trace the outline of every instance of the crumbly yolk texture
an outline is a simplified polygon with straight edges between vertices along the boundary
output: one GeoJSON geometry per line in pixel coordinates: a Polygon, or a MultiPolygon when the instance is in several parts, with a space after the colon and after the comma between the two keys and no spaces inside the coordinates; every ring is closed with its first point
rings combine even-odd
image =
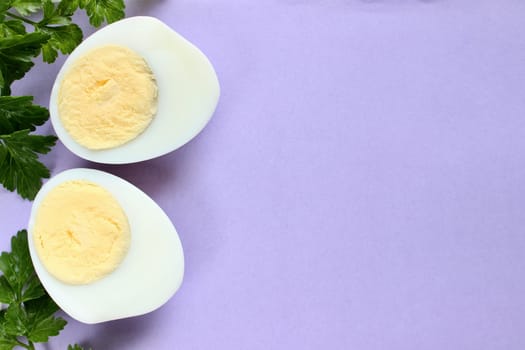
{"type": "Polygon", "coordinates": [[[42,263],[48,272],[56,278],[64,283],[77,285],[88,284],[98,280],[115,270],[123,260],[129,248],[131,236],[127,217],[116,199],[104,188],[92,182],[81,180],[65,182],[57,186],[48,193],[39,206],[34,227],[34,237],[37,253],[42,263]]]}
{"type": "Polygon", "coordinates": [[[144,131],[151,122],[157,110],[157,99],[158,91],[155,78],[146,61],[139,55],[127,47],[108,45],[93,50],[78,59],[67,72],[62,81],[58,98],[58,110],[61,121],[66,130],[75,141],[88,149],[99,150],[117,147],[131,141],[144,131]]]}

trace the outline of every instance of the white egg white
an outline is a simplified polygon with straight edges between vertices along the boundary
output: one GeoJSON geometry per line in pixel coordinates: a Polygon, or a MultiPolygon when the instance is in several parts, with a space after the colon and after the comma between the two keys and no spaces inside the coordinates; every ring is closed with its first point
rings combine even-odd
{"type": "Polygon", "coordinates": [[[149,196],[130,183],[116,176],[97,170],[79,168],[65,171],[51,178],[41,189],[34,201],[28,226],[30,254],[37,274],[47,292],[60,307],[73,318],[84,323],[96,323],[140,315],[153,311],[169,300],[181,285],[184,271],[184,259],[182,246],[175,228],[166,214],[149,196]],[[131,231],[131,243],[127,255],[115,271],[94,283],[83,285],[71,285],[61,282],[48,273],[37,254],[33,236],[36,213],[47,193],[59,184],[71,180],[85,180],[93,182],[105,188],[115,197],[128,217],[131,231]]]}
{"type": "Polygon", "coordinates": [[[220,89],[215,70],[205,55],[196,47],[161,21],[152,17],[139,16],[128,18],[111,24],[96,32],[81,43],[70,55],[59,72],[52,90],[49,107],[52,124],[58,137],[69,150],[80,157],[94,162],[112,164],[122,164],[143,161],[166,154],[182,146],[196,136],[205,126],[213,115],[219,99],[220,89]],[[136,138],[122,146],[105,150],[90,150],[77,143],[67,132],[61,122],[58,109],[58,95],[63,77],[75,60],[95,48],[111,44],[125,46],[140,54],[146,61],[155,75],[158,86],[158,110],[152,122],[146,130],[136,138]]]}

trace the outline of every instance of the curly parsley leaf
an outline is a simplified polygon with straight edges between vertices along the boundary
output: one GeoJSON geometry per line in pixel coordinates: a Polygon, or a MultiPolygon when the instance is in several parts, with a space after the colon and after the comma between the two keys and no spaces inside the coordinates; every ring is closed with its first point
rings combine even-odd
{"type": "Polygon", "coordinates": [[[44,124],[49,117],[49,113],[47,109],[33,104],[33,96],[22,96],[18,97],[8,96],[0,96],[0,134],[9,134],[17,130],[29,129],[34,132],[36,126],[44,124]]]}
{"type": "Polygon", "coordinates": [[[30,135],[28,129],[17,131],[8,135],[0,135],[0,181],[6,189],[12,191],[16,190],[23,198],[29,199],[33,199],[40,188],[42,184],[42,178],[49,178],[50,174],[49,170],[38,160],[38,155],[48,153],[55,144],[57,139],[55,136],[30,135]]]}
{"type": "Polygon", "coordinates": [[[41,46],[49,40],[50,36],[44,33],[31,33],[23,35],[14,35],[0,39],[0,95],[9,95],[11,92],[10,87],[13,81],[20,79],[34,66],[32,59],[39,55],[41,46]]]}
{"type": "Polygon", "coordinates": [[[98,27],[105,21],[107,23],[111,23],[123,18],[125,15],[124,11],[125,7],[124,0],[79,0],[80,7],[85,10],[89,18],[90,23],[94,26],[98,27]]]}

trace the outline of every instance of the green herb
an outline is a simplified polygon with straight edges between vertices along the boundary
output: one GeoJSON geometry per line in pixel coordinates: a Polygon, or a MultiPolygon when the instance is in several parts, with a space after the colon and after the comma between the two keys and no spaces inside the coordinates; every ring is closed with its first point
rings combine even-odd
{"type": "Polygon", "coordinates": [[[7,96],[0,96],[0,129],[5,133],[11,133],[17,130],[29,129],[30,131],[34,131],[36,127],[45,123],[49,117],[49,113],[47,109],[32,104],[33,98],[30,96],[15,97],[7,96]]]}
{"type": "Polygon", "coordinates": [[[102,21],[107,21],[109,23],[116,21],[124,17],[124,5],[123,0],[80,0],[80,7],[85,9],[89,17],[91,24],[96,27],[100,26],[104,22],[102,21]]]}
{"type": "Polygon", "coordinates": [[[31,58],[38,56],[42,45],[50,39],[49,35],[42,33],[31,33],[27,34],[16,34],[4,37],[0,39],[0,94],[4,96],[11,94],[11,84],[16,80],[23,78],[25,75],[34,65],[31,58]]]}
{"type": "Polygon", "coordinates": [[[44,62],[53,63],[60,53],[69,54],[79,45],[83,38],[83,33],[79,26],[72,22],[72,16],[80,9],[85,10],[91,24],[98,28],[104,21],[110,23],[124,18],[124,0],[64,0],[56,4],[50,0],[0,0],[0,182],[6,189],[18,192],[23,198],[33,199],[42,185],[42,179],[50,177],[50,172],[39,160],[39,155],[49,152],[56,142],[55,136],[40,136],[31,134],[35,128],[48,120],[49,114],[45,108],[33,105],[31,96],[11,97],[11,83],[23,78],[34,65],[33,59],[41,54],[44,62]],[[26,28],[33,28],[29,33],[26,28]]]}
{"type": "Polygon", "coordinates": [[[60,309],[46,293],[35,272],[29,253],[26,230],[21,230],[11,239],[11,253],[4,252],[0,256],[0,270],[4,273],[0,278],[0,302],[8,305],[7,309],[0,311],[0,350],[12,349],[18,346],[28,349],[34,349],[34,343],[47,342],[51,336],[57,336],[67,323],[64,319],[53,315],[60,309]]]}
{"type": "Polygon", "coordinates": [[[47,178],[51,175],[49,171],[38,159],[38,154],[45,154],[49,152],[56,141],[56,137],[52,136],[32,135],[28,129],[23,129],[7,135],[0,135],[0,181],[6,189],[13,191],[16,189],[23,198],[34,198],[42,184],[41,178],[47,178]]]}
{"type": "Polygon", "coordinates": [[[0,181],[7,189],[12,191],[16,189],[25,198],[33,198],[41,186],[41,178],[49,177],[49,171],[38,159],[38,154],[44,154],[49,152],[57,139],[53,136],[30,135],[30,132],[35,130],[36,126],[42,125],[49,117],[48,110],[32,104],[32,97],[28,96],[21,97],[1,96],[0,101],[0,181]]]}
{"type": "MultiPolygon", "coordinates": [[[[77,344],[73,344],[75,345],[69,345],[67,349],[68,350],[84,350],[84,348],[77,344]]],[[[91,350],[91,348],[89,349],[91,350]]]]}

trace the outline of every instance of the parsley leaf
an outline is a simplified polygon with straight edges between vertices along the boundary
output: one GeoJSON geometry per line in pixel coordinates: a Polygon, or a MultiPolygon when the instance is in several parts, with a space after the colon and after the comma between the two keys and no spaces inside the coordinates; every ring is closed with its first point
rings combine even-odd
{"type": "Polygon", "coordinates": [[[11,2],[11,6],[15,8],[21,15],[26,16],[39,10],[40,10],[42,5],[40,0],[12,0],[11,2]]]}
{"type": "Polygon", "coordinates": [[[45,0],[43,7],[43,18],[36,26],[36,30],[50,35],[50,39],[42,47],[43,60],[48,63],[54,62],[58,55],[58,50],[65,54],[69,54],[80,44],[83,38],[83,33],[79,26],[71,23],[71,16],[78,7],[72,6],[70,1],[63,1],[57,6],[49,0],[45,0]],[[64,3],[70,5],[63,5],[64,3]]]}
{"type": "Polygon", "coordinates": [[[5,326],[6,322],[5,317],[6,310],[2,310],[1,312],[0,310],[0,350],[10,350],[14,347],[19,345],[19,343],[16,337],[17,336],[10,335],[6,333],[5,326]]]}
{"type": "Polygon", "coordinates": [[[0,96],[0,134],[9,134],[17,130],[29,129],[34,132],[36,126],[44,124],[49,117],[48,109],[32,104],[33,98],[32,96],[23,96],[19,97],[5,96],[0,96]]]}
{"type": "Polygon", "coordinates": [[[38,154],[47,154],[56,143],[57,138],[53,136],[30,135],[27,129],[14,132],[8,135],[0,135],[0,181],[6,189],[12,191],[16,190],[23,198],[29,199],[33,199],[40,188],[42,184],[42,178],[49,178],[50,174],[49,170],[38,160],[38,154]]]}
{"type": "Polygon", "coordinates": [[[65,26],[51,27],[47,26],[39,28],[42,32],[50,35],[51,37],[47,43],[42,46],[43,60],[48,63],[52,63],[57,59],[59,49],[63,54],[69,54],[79,45],[83,38],[83,34],[80,28],[75,24],[70,24],[65,26]]]}
{"type": "Polygon", "coordinates": [[[0,276],[0,302],[7,303],[23,302],[34,299],[40,298],[46,294],[37,277],[34,271],[28,248],[27,236],[27,232],[24,230],[18,232],[16,236],[12,237],[11,241],[12,253],[3,252],[0,256],[0,269],[3,273],[3,276],[0,276]]]}
{"type": "Polygon", "coordinates": [[[18,345],[19,345],[16,339],[16,338],[11,336],[10,338],[0,338],[0,350],[11,350],[18,345]]]}
{"type": "Polygon", "coordinates": [[[7,11],[10,7],[11,5],[9,1],[3,1],[1,2],[0,3],[0,20],[4,21],[5,15],[7,11]]]}
{"type": "MultiPolygon", "coordinates": [[[[75,345],[68,345],[68,346],[67,350],[83,350],[85,349],[81,346],[77,344],[73,344],[75,345]]],[[[1,350],[1,346],[0,349],[1,350]]],[[[91,350],[91,348],[89,349],[91,350]]]]}
{"type": "Polygon", "coordinates": [[[36,299],[46,294],[46,293],[37,276],[36,275],[32,275],[32,276],[26,283],[22,291],[22,296],[21,301],[23,302],[36,299]]]}
{"type": "Polygon", "coordinates": [[[63,1],[57,6],[50,0],[43,0],[43,16],[42,20],[37,25],[45,25],[54,24],[65,25],[71,23],[71,17],[74,12],[78,6],[76,8],[72,9],[60,5],[64,3],[71,4],[71,1],[63,1]]]}
{"type": "Polygon", "coordinates": [[[48,295],[28,302],[25,305],[27,311],[29,328],[27,335],[28,339],[33,342],[47,342],[49,337],[58,335],[60,331],[64,328],[67,323],[64,319],[52,316],[60,309],[48,295]]]}
{"type": "Polygon", "coordinates": [[[3,252],[0,256],[0,269],[3,273],[3,275],[7,280],[10,286],[16,291],[21,291],[24,283],[30,276],[33,268],[29,252],[27,240],[27,231],[19,231],[16,236],[12,237],[11,242],[12,253],[3,252]]]}
{"type": "Polygon", "coordinates": [[[1,23],[0,24],[0,36],[1,38],[10,36],[20,34],[22,35],[26,33],[26,29],[22,21],[18,20],[9,20],[1,23]]]}
{"type": "Polygon", "coordinates": [[[7,280],[5,276],[0,276],[0,302],[3,303],[7,304],[12,302],[16,300],[16,295],[13,289],[7,280]]]}
{"type": "Polygon", "coordinates": [[[57,9],[61,14],[70,16],[74,14],[75,11],[79,8],[80,4],[79,0],[71,0],[67,1],[61,1],[58,5],[58,9],[57,9]]]}
{"type": "Polygon", "coordinates": [[[46,295],[40,298],[30,301],[24,304],[10,304],[5,314],[5,322],[4,327],[5,331],[8,335],[19,336],[24,335],[32,342],[47,342],[50,336],[57,336],[67,323],[64,319],[52,316],[57,312],[59,308],[49,296],[46,295]]]}
{"type": "Polygon", "coordinates": [[[98,27],[105,21],[108,23],[114,22],[124,17],[125,16],[124,9],[125,7],[124,0],[79,0],[81,8],[85,9],[88,16],[90,22],[93,26],[98,27]]]}
{"type": "Polygon", "coordinates": [[[0,95],[9,95],[11,91],[10,86],[14,81],[22,78],[33,66],[32,58],[39,55],[41,46],[49,40],[50,36],[44,33],[31,33],[23,35],[14,35],[0,39],[0,95]]]}
{"type": "Polygon", "coordinates": [[[23,346],[29,349],[34,349],[33,343],[48,341],[49,337],[58,335],[67,323],[63,318],[53,316],[60,309],[47,294],[41,285],[35,273],[29,253],[27,231],[21,230],[11,239],[11,253],[4,252],[0,256],[0,270],[4,273],[0,278],[0,301],[10,304],[7,309],[0,311],[0,350],[11,349],[17,345],[23,346]],[[29,345],[21,342],[20,337],[26,337],[29,345]]]}
{"type": "Polygon", "coordinates": [[[15,336],[20,335],[26,335],[29,331],[26,325],[29,323],[28,317],[26,312],[22,305],[16,303],[9,305],[5,314],[5,322],[4,326],[5,332],[9,335],[15,336]]]}

